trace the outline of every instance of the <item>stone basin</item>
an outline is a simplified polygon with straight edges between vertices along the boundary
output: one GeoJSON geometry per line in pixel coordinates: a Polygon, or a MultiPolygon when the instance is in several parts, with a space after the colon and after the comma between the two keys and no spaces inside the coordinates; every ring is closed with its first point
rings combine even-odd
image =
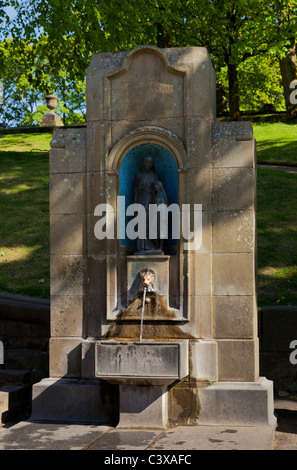
{"type": "Polygon", "coordinates": [[[162,342],[150,341],[124,341],[106,340],[96,342],[95,367],[95,376],[104,379],[111,383],[131,385],[167,385],[188,375],[188,340],[182,340],[162,342]]]}

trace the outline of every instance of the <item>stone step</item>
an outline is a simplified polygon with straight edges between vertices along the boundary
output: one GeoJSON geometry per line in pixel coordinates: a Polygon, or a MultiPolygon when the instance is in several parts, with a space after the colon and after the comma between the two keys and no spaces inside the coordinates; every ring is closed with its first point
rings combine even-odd
{"type": "Polygon", "coordinates": [[[27,385],[22,386],[20,385],[6,385],[0,388],[0,425],[6,423],[10,420],[23,413],[30,408],[31,398],[31,387],[27,385]]]}
{"type": "Polygon", "coordinates": [[[25,385],[30,384],[31,376],[31,372],[27,370],[0,370],[0,388],[7,385],[25,385]]]}
{"type": "Polygon", "coordinates": [[[1,370],[25,370],[30,372],[30,378],[31,384],[38,382],[43,378],[49,376],[49,360],[48,351],[42,351],[31,349],[23,349],[19,348],[13,349],[6,349],[4,344],[4,365],[1,370]]]}

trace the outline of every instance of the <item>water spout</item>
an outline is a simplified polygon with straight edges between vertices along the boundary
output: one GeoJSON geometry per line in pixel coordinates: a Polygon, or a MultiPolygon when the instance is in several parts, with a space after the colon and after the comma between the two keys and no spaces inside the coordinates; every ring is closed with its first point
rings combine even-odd
{"type": "Polygon", "coordinates": [[[140,342],[142,341],[143,331],[143,327],[144,311],[145,303],[147,287],[146,286],[144,287],[143,296],[142,310],[141,314],[140,335],[140,342]]]}
{"type": "Polygon", "coordinates": [[[152,288],[155,278],[154,272],[147,268],[141,272],[140,275],[142,281],[143,287],[143,295],[142,310],[141,314],[140,333],[140,343],[142,340],[143,332],[144,312],[146,298],[146,294],[147,290],[148,289],[152,288]]]}

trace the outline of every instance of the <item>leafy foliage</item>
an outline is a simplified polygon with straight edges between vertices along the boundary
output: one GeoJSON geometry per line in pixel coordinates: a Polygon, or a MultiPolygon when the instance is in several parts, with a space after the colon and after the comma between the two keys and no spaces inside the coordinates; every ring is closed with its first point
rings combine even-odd
{"type": "Polygon", "coordinates": [[[3,84],[3,99],[0,105],[0,120],[3,126],[26,125],[35,125],[40,122],[44,113],[49,111],[45,105],[44,95],[55,91],[61,99],[56,112],[67,122],[77,123],[85,121],[85,80],[68,81],[66,69],[60,69],[58,74],[54,76],[49,67],[47,57],[42,58],[40,54],[46,41],[44,36],[38,43],[32,44],[23,39],[16,41],[9,39],[0,43],[0,80],[3,84]]]}
{"type": "MultiPolygon", "coordinates": [[[[93,53],[128,50],[140,45],[149,44],[161,47],[203,46],[208,49],[218,76],[218,82],[224,84],[232,117],[237,117],[240,110],[273,102],[280,110],[284,105],[281,86],[288,90],[288,81],[294,71],[291,66],[288,73],[282,68],[282,85],[280,85],[280,71],[278,61],[282,60],[288,63],[294,54],[294,39],[296,34],[297,0],[271,2],[267,0],[227,0],[223,2],[219,0],[87,0],[5,0],[2,4],[14,6],[17,13],[15,19],[8,24],[12,40],[10,59],[17,70],[17,77],[22,75],[26,83],[21,83],[19,78],[13,81],[15,91],[22,96],[21,103],[29,109],[36,98],[36,92],[40,96],[55,91],[64,104],[62,113],[65,120],[84,119],[84,101],[82,94],[85,73],[93,53]],[[285,72],[289,76],[284,80],[285,72]]],[[[15,119],[20,122],[31,120],[30,111],[18,110],[15,119]]],[[[8,88],[12,77],[11,72],[2,77],[8,88]]]]}

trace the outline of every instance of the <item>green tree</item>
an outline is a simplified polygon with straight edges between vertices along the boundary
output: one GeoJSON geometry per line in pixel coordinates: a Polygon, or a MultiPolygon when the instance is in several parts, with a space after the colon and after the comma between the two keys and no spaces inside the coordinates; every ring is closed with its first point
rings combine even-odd
{"type": "Polygon", "coordinates": [[[9,20],[9,16],[8,16],[6,8],[11,5],[9,0],[0,0],[0,21],[1,29],[5,23],[6,24],[9,20]]]}
{"type": "Polygon", "coordinates": [[[31,44],[38,43],[43,45],[38,52],[43,58],[47,58],[51,73],[56,75],[61,67],[68,71],[70,79],[83,78],[93,53],[100,52],[128,50],[139,45],[146,44],[156,45],[160,47],[170,47],[174,45],[182,45],[180,39],[180,31],[184,24],[183,13],[183,2],[179,0],[103,0],[99,2],[95,0],[62,0],[18,0],[16,8],[18,13],[12,30],[16,38],[26,38],[31,44]]]}
{"type": "Polygon", "coordinates": [[[15,125],[22,122],[28,112],[32,111],[36,102],[41,98],[39,93],[34,90],[30,85],[28,81],[27,71],[25,67],[18,63],[17,56],[12,55],[12,40],[9,39],[0,43],[0,80],[3,86],[3,98],[0,104],[0,118],[2,125],[8,126],[11,125],[15,125]]]}
{"type": "Polygon", "coordinates": [[[46,56],[42,59],[38,49],[43,47],[43,37],[40,41],[34,44],[30,44],[25,40],[18,40],[8,39],[0,43],[0,80],[3,85],[3,99],[0,105],[0,120],[5,126],[22,125],[31,125],[38,124],[42,117],[42,113],[48,112],[45,103],[44,96],[51,92],[56,92],[60,98],[60,102],[57,111],[63,118],[65,123],[72,123],[83,122],[85,119],[85,82],[80,80],[70,83],[68,79],[67,71],[60,69],[58,75],[54,77],[51,73],[46,56]]]}
{"type": "Polygon", "coordinates": [[[286,108],[289,119],[296,118],[297,116],[297,105],[290,102],[290,95],[292,90],[290,87],[291,82],[297,79],[296,41],[297,25],[297,1],[295,0],[286,1],[282,0],[277,0],[271,4],[271,6],[274,30],[276,35],[283,40],[283,46],[279,49],[278,53],[282,78],[286,108]]]}
{"type": "Polygon", "coordinates": [[[150,44],[162,47],[205,46],[210,53],[217,73],[223,68],[227,66],[229,104],[230,114],[233,119],[238,119],[240,115],[240,71],[247,60],[271,50],[281,58],[285,55],[289,44],[292,50],[292,42],[295,35],[295,5],[297,0],[271,2],[267,0],[204,0],[98,0],[32,0],[14,0],[18,14],[13,26],[14,37],[20,40],[25,38],[32,45],[32,52],[40,61],[40,76],[36,70],[34,78],[36,87],[43,88],[43,81],[50,73],[57,81],[61,70],[67,71],[67,81],[71,84],[83,79],[92,54],[97,52],[127,50],[142,44],[150,44]]]}
{"type": "MultiPolygon", "coordinates": [[[[249,111],[254,111],[261,110],[265,104],[271,104],[276,111],[285,111],[285,105],[278,57],[274,54],[267,53],[252,57],[243,62],[238,66],[239,100],[240,109],[242,112],[249,111]]],[[[228,90],[228,76],[227,65],[217,73],[217,83],[222,86],[223,90],[228,90]]],[[[228,98],[228,93],[225,94],[228,98]]]]}
{"type": "Polygon", "coordinates": [[[266,23],[267,19],[265,14],[264,1],[260,0],[251,0],[247,2],[243,0],[229,0],[222,2],[218,0],[192,0],[190,5],[192,12],[191,17],[189,14],[189,24],[190,34],[195,34],[201,45],[205,45],[212,56],[216,70],[219,72],[222,67],[227,67],[228,81],[228,88],[230,115],[234,119],[240,118],[239,79],[238,73],[240,65],[248,59],[264,52],[268,51],[268,33],[266,27],[266,23]]]}

